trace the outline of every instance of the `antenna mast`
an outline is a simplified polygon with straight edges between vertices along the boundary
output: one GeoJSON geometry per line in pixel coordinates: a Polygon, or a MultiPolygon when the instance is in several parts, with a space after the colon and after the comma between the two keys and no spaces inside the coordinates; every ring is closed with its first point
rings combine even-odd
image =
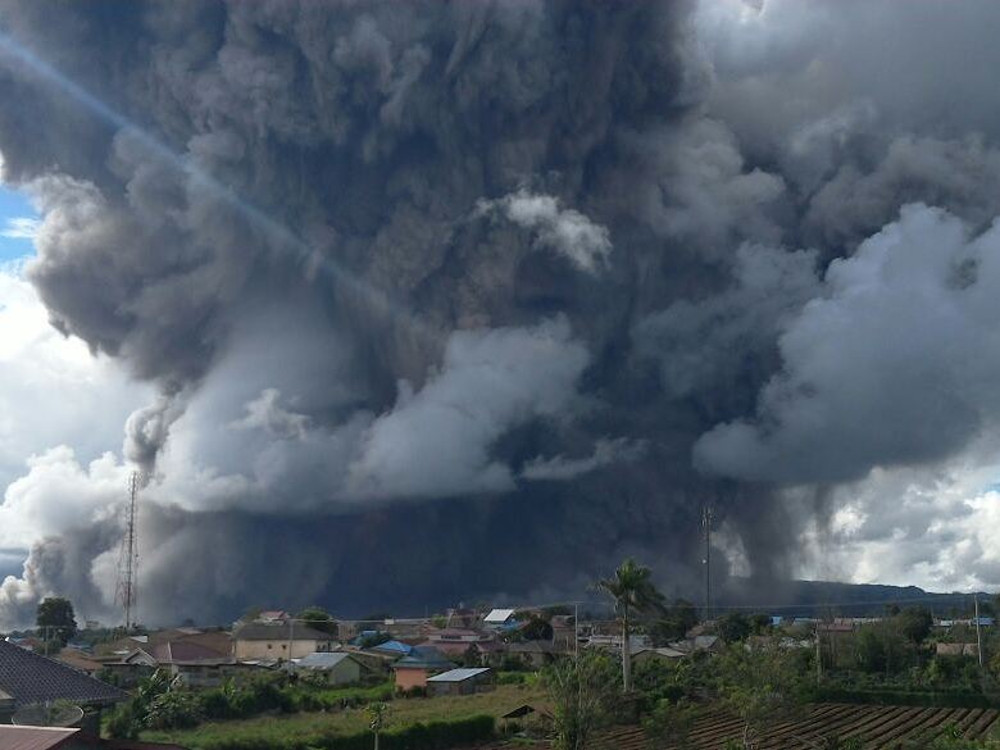
{"type": "Polygon", "coordinates": [[[116,590],[116,600],[123,608],[125,633],[131,632],[136,626],[138,553],[136,534],[136,520],[140,475],[134,470],[130,475],[128,483],[129,499],[127,514],[126,532],[123,538],[119,561],[118,580],[116,590]]]}
{"type": "Polygon", "coordinates": [[[702,527],[704,546],[704,555],[703,562],[705,569],[705,599],[704,618],[706,621],[711,619],[711,541],[710,539],[713,514],[711,506],[707,504],[702,507],[702,527]]]}

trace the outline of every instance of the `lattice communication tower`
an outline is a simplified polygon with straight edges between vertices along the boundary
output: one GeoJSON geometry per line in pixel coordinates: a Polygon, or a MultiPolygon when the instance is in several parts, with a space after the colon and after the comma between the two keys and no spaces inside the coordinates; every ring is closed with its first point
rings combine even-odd
{"type": "Polygon", "coordinates": [[[119,556],[118,577],[116,588],[116,603],[122,607],[124,619],[123,626],[126,632],[131,632],[137,624],[137,597],[138,551],[136,522],[138,497],[140,484],[140,473],[132,472],[129,477],[128,486],[129,499],[126,511],[126,527],[119,556]]]}

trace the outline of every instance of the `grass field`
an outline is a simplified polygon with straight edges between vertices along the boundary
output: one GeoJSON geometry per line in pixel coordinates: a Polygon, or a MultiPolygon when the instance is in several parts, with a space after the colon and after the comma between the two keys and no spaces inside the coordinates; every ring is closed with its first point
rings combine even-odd
{"type": "MultiPolygon", "coordinates": [[[[148,741],[170,742],[196,750],[206,742],[218,738],[305,738],[324,732],[348,734],[365,730],[368,724],[362,708],[325,713],[303,713],[287,715],[268,715],[245,720],[210,722],[193,729],[169,732],[155,731],[144,732],[141,738],[148,741]]],[[[443,718],[460,718],[483,714],[499,716],[524,703],[538,704],[543,695],[541,688],[525,685],[502,685],[492,692],[469,696],[401,699],[392,700],[389,717],[389,727],[396,727],[443,718]]]]}

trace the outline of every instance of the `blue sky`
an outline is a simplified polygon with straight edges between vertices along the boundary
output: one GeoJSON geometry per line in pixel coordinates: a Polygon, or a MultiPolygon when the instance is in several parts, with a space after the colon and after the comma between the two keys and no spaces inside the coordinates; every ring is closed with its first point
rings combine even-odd
{"type": "Polygon", "coordinates": [[[0,186],[0,263],[32,255],[34,251],[32,240],[32,223],[39,218],[38,214],[23,194],[0,186]]]}

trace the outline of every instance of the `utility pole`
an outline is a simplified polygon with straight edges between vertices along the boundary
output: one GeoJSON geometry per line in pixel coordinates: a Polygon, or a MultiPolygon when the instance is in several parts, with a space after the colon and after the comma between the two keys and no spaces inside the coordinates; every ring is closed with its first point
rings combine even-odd
{"type": "Polygon", "coordinates": [[[578,662],[579,654],[579,621],[578,612],[579,606],[578,602],[574,602],[574,657],[578,662]]]}
{"type": "Polygon", "coordinates": [[[134,471],[130,474],[128,483],[129,501],[126,517],[126,527],[119,558],[118,580],[116,590],[116,600],[123,608],[125,634],[131,632],[136,625],[138,556],[136,525],[138,495],[140,482],[140,474],[134,471]]]}
{"type": "Polygon", "coordinates": [[[983,661],[982,644],[979,613],[978,602],[978,595],[974,595],[974,608],[976,627],[978,661],[981,670],[983,667],[983,661]]]}
{"type": "Polygon", "coordinates": [[[816,671],[817,685],[820,684],[822,677],[822,661],[821,638],[821,633],[822,623],[817,621],[815,634],[816,636],[816,671]]]}
{"type": "Polygon", "coordinates": [[[704,555],[703,562],[705,570],[705,596],[704,617],[705,621],[711,620],[711,542],[710,538],[713,513],[710,505],[706,504],[702,510],[702,527],[704,546],[704,555]]]}

